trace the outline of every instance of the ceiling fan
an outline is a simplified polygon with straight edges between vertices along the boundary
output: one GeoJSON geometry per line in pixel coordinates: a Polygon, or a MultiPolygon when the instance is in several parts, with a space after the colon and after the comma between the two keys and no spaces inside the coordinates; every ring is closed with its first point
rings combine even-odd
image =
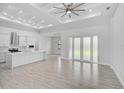
{"type": "Polygon", "coordinates": [[[58,12],[55,12],[55,14],[65,13],[60,17],[63,17],[67,15],[68,15],[70,19],[71,18],[73,13],[74,15],[78,16],[80,15],[76,12],[85,11],[85,9],[79,9],[80,6],[86,4],[84,3],[75,4],[73,3],[68,4],[62,3],[63,7],[64,8],[60,7],[52,7],[60,10],[62,11],[58,12]]]}

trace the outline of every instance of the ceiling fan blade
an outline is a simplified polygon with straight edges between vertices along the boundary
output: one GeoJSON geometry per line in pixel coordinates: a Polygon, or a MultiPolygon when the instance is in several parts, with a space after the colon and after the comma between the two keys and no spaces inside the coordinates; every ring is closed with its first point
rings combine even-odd
{"type": "Polygon", "coordinates": [[[73,3],[71,3],[70,5],[72,8],[73,3]]]}
{"type": "Polygon", "coordinates": [[[74,9],[86,3],[81,3],[76,6],[71,9],[74,9]]]}
{"type": "Polygon", "coordinates": [[[64,13],[61,17],[65,16],[67,13],[68,12],[64,13]]]}
{"type": "Polygon", "coordinates": [[[52,7],[54,8],[63,10],[67,10],[66,9],[58,7],[52,7]]]}
{"type": "Polygon", "coordinates": [[[67,8],[66,4],[64,3],[62,3],[65,8],[67,8]]]}
{"type": "Polygon", "coordinates": [[[53,12],[56,14],[62,13],[66,11],[61,11],[59,12],[53,12]]]}
{"type": "Polygon", "coordinates": [[[85,11],[85,9],[75,9],[77,10],[72,10],[75,11],[85,11]]]}
{"type": "Polygon", "coordinates": [[[72,12],[72,13],[78,16],[80,15],[78,14],[73,11],[72,12]]]}

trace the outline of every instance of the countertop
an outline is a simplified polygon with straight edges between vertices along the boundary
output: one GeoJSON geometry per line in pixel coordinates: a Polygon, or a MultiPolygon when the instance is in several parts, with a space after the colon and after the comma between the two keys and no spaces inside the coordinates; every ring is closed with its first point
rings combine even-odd
{"type": "Polygon", "coordinates": [[[28,54],[40,52],[45,52],[45,50],[40,50],[38,51],[26,51],[18,52],[10,53],[10,52],[7,54],[11,55],[15,55],[24,54],[28,54]]]}

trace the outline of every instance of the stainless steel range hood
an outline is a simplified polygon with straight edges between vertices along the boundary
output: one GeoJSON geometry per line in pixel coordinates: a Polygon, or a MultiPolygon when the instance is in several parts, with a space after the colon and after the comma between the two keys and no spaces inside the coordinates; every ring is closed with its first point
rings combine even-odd
{"type": "Polygon", "coordinates": [[[17,46],[19,45],[19,35],[18,37],[17,32],[11,32],[11,34],[10,45],[17,46]]]}

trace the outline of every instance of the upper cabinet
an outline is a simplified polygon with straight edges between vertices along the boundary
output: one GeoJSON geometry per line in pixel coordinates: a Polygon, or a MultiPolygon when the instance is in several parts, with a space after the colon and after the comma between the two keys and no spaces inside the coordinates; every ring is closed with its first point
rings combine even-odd
{"type": "Polygon", "coordinates": [[[10,36],[11,35],[2,33],[1,35],[0,33],[0,46],[7,46],[7,48],[10,44],[10,36]]]}
{"type": "Polygon", "coordinates": [[[19,46],[25,46],[34,45],[35,46],[37,41],[36,37],[26,36],[19,36],[19,46]]]}
{"type": "Polygon", "coordinates": [[[27,46],[27,40],[26,36],[19,36],[19,46],[27,46]]]}
{"type": "MultiPolygon", "coordinates": [[[[32,36],[19,36],[19,46],[24,47],[31,45],[32,45],[36,46],[37,42],[37,38],[32,36]]],[[[10,39],[10,34],[2,33],[0,35],[0,47],[9,47],[10,45],[10,41],[11,37],[10,39]]]]}
{"type": "Polygon", "coordinates": [[[35,37],[28,37],[27,40],[27,45],[35,45],[37,40],[36,39],[35,37]]]}

